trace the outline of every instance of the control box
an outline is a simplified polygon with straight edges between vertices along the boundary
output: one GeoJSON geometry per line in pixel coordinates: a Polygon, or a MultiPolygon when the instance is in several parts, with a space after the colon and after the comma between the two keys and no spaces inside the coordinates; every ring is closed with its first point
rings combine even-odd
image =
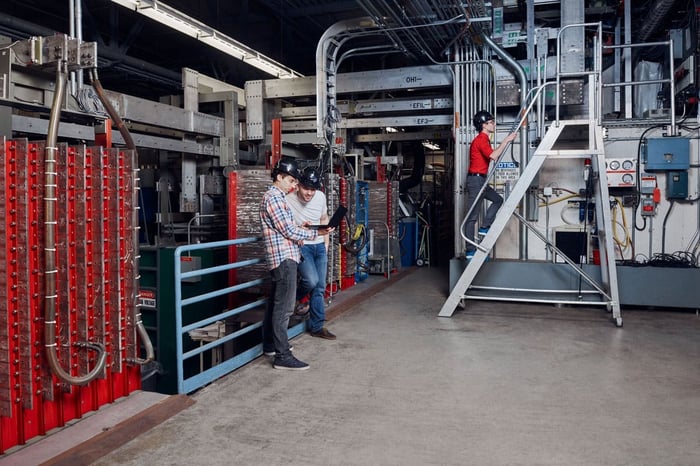
{"type": "Polygon", "coordinates": [[[672,171],[667,173],[667,199],[686,199],[688,196],[688,171],[672,171]]]}
{"type": "Polygon", "coordinates": [[[642,156],[647,171],[686,170],[689,168],[689,139],[680,137],[667,137],[663,138],[648,138],[642,147],[642,156]]]}

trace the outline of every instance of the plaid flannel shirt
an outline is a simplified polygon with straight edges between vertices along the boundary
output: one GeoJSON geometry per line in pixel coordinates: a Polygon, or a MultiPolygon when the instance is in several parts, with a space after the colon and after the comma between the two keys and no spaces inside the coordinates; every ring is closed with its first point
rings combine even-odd
{"type": "Polygon", "coordinates": [[[317,238],[317,232],[299,227],[294,222],[293,214],[286,201],[285,193],[272,184],[264,195],[260,207],[260,217],[262,228],[262,233],[266,251],[269,270],[276,269],[285,259],[291,259],[298,263],[301,259],[299,241],[310,240],[317,238]]]}

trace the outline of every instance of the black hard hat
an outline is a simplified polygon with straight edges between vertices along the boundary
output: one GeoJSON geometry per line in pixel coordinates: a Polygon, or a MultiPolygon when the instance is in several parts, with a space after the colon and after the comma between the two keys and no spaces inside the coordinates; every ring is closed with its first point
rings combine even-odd
{"type": "Polygon", "coordinates": [[[304,169],[299,182],[302,187],[318,190],[322,187],[321,180],[319,174],[315,168],[311,167],[308,167],[304,169]]]}
{"type": "Polygon", "coordinates": [[[474,126],[477,131],[481,131],[483,124],[490,120],[494,120],[494,116],[487,111],[483,110],[478,112],[474,115],[473,122],[474,126]]]}
{"type": "Polygon", "coordinates": [[[296,162],[294,159],[284,158],[279,160],[277,164],[273,170],[273,178],[279,173],[287,174],[292,176],[298,180],[301,175],[296,162]]]}

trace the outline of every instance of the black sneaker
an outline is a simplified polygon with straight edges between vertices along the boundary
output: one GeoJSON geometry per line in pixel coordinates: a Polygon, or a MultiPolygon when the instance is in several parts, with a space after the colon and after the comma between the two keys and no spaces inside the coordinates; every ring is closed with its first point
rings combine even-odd
{"type": "MultiPolygon", "coordinates": [[[[263,350],[263,354],[266,356],[270,356],[271,357],[276,355],[276,351],[275,350],[267,351],[263,350]]],[[[294,347],[290,345],[289,350],[292,351],[294,347]]]]}
{"type": "Polygon", "coordinates": [[[324,327],[321,330],[317,331],[312,331],[311,330],[310,335],[314,337],[317,337],[329,340],[335,340],[336,336],[324,327]]]}
{"type": "Polygon", "coordinates": [[[283,360],[275,359],[273,362],[273,368],[277,369],[286,370],[294,370],[298,371],[310,369],[308,364],[297,359],[293,356],[291,356],[283,360]]]}

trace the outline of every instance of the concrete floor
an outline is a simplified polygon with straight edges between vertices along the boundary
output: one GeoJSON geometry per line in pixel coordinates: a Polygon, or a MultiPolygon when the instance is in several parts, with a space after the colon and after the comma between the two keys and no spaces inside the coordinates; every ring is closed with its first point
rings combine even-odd
{"type": "Polygon", "coordinates": [[[623,309],[624,328],[616,328],[601,308],[578,308],[477,301],[470,301],[450,318],[436,317],[447,295],[448,277],[435,269],[422,268],[410,273],[327,325],[339,338],[331,342],[304,335],[294,339],[295,355],[312,365],[308,372],[273,371],[268,359],[263,357],[192,395],[196,403],[92,464],[99,465],[323,465],[336,464],[359,465],[700,465],[700,320],[695,313],[623,309]]]}

